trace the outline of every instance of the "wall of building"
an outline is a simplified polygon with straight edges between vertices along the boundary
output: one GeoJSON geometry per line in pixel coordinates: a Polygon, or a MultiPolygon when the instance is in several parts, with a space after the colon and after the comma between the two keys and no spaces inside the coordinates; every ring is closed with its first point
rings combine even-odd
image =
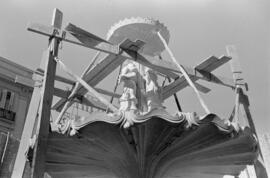
{"type": "Polygon", "coordinates": [[[262,152],[262,153],[264,160],[264,164],[269,178],[270,176],[270,133],[267,133],[259,136],[259,140],[262,152]]]}
{"type": "Polygon", "coordinates": [[[14,163],[19,145],[21,137],[22,132],[24,127],[25,118],[27,113],[29,103],[31,99],[33,88],[32,71],[22,66],[12,62],[4,58],[0,57],[0,156],[1,160],[0,165],[0,177],[10,177],[12,172],[14,163]]]}

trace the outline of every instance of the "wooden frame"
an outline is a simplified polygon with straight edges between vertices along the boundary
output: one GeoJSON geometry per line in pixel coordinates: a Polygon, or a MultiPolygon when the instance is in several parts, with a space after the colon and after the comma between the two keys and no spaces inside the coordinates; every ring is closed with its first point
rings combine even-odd
{"type": "MultiPolygon", "coordinates": [[[[54,12],[52,26],[46,26],[35,23],[33,23],[28,26],[28,30],[49,37],[49,46],[47,52],[47,58],[45,71],[39,70],[39,74],[44,76],[40,109],[40,114],[38,119],[39,123],[37,127],[37,140],[35,145],[32,172],[32,177],[43,177],[45,170],[46,145],[49,131],[49,121],[53,96],[53,94],[62,98],[53,108],[59,111],[71,93],[54,87],[54,81],[56,80],[73,85],[75,82],[60,76],[55,75],[56,65],[55,57],[57,57],[59,44],[61,41],[65,41],[92,49],[107,53],[108,55],[100,62],[91,69],[83,78],[90,86],[95,86],[127,59],[130,59],[155,70],[164,75],[176,80],[164,88],[163,96],[165,99],[187,86],[188,84],[179,71],[173,64],[167,61],[156,60],[148,58],[137,52],[139,48],[143,46],[143,42],[139,41],[133,42],[129,40],[125,40],[120,46],[112,45],[106,41],[73,25],[69,25],[65,30],[61,30],[62,19],[63,15],[57,8],[54,12]],[[82,36],[75,34],[79,31],[85,34],[82,36]]],[[[229,61],[232,58],[225,56],[218,58],[214,56],[211,56],[200,64],[194,67],[194,68],[183,66],[189,76],[192,80],[194,82],[200,79],[235,89],[235,84],[233,80],[214,75],[212,71],[229,61]]],[[[79,87],[77,91],[77,96],[79,96],[82,103],[91,106],[95,106],[94,102],[82,96],[88,92],[85,88],[79,87]]],[[[101,93],[116,97],[120,97],[119,95],[100,89],[95,88],[101,93]]],[[[207,88],[201,86],[201,90],[207,92],[207,88]]],[[[33,120],[33,112],[31,116],[33,120]]]]}

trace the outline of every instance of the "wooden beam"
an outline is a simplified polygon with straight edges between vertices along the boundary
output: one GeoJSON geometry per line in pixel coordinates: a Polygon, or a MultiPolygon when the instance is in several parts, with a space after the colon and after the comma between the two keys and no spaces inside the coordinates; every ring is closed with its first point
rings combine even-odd
{"type": "Polygon", "coordinates": [[[116,45],[112,45],[107,42],[100,42],[100,43],[96,41],[96,44],[89,41],[84,41],[84,43],[82,42],[74,36],[67,31],[65,30],[60,30],[59,28],[53,27],[48,26],[37,23],[30,23],[27,28],[27,30],[43,35],[50,37],[53,36],[58,39],[64,41],[74,44],[86,47],[92,49],[104,52],[110,54],[119,54],[120,52],[120,50],[118,46],[116,45]]]}
{"type": "Polygon", "coordinates": [[[208,93],[212,90],[208,88],[203,85],[200,84],[196,82],[194,82],[194,84],[198,90],[202,92],[203,93],[208,93]]]}
{"type": "MultiPolygon", "coordinates": [[[[126,60],[126,57],[121,55],[117,55],[109,54],[99,63],[92,68],[84,77],[83,80],[84,80],[92,87],[96,85],[114,70],[126,60]]],[[[53,107],[56,111],[60,111],[66,101],[65,99],[62,99],[58,101],[53,107]]],[[[81,86],[77,91],[78,94],[83,95],[88,92],[87,91],[84,87],[81,86]]]]}
{"type": "Polygon", "coordinates": [[[198,65],[194,68],[198,71],[203,71],[210,72],[221,66],[231,60],[231,57],[225,56],[221,56],[220,58],[214,57],[216,56],[212,56],[208,58],[198,65]]]}
{"type": "MultiPolygon", "coordinates": [[[[55,81],[56,79],[57,81],[72,85],[75,85],[76,82],[70,79],[60,76],[56,75],[55,77],[55,81]]],[[[39,75],[44,76],[44,70],[40,68],[39,68],[35,71],[34,72],[39,75]]]]}
{"type": "Polygon", "coordinates": [[[71,92],[70,91],[66,91],[58,88],[54,88],[54,95],[58,97],[67,99],[71,92]]]}
{"type": "MultiPolygon", "coordinates": [[[[70,95],[71,91],[66,91],[58,88],[54,88],[54,95],[61,98],[68,99],[69,95],[70,95]]],[[[107,94],[105,95],[112,96],[118,98],[122,97],[121,96],[121,95],[110,92],[107,91],[99,88],[93,88],[97,91],[102,94],[107,94]]],[[[78,96],[83,96],[81,95],[75,94],[78,96]]]]}
{"type": "MultiPolygon", "coordinates": [[[[56,68],[56,62],[54,59],[58,54],[58,49],[60,40],[56,38],[51,38],[47,54],[47,58],[45,70],[45,75],[43,83],[41,105],[41,112],[39,118],[39,124],[37,128],[37,139],[35,145],[33,158],[32,167],[31,178],[43,178],[44,176],[46,161],[47,141],[48,137],[50,124],[51,108],[54,90],[54,83],[56,68]]],[[[52,21],[52,26],[59,29],[61,28],[63,14],[57,9],[55,9],[52,21]]]]}
{"type": "MultiPolygon", "coordinates": [[[[91,86],[93,87],[99,83],[101,81],[115,69],[121,64],[124,62],[125,58],[121,56],[113,55],[109,54],[111,55],[108,55],[99,63],[95,66],[94,66],[92,70],[87,73],[83,79],[91,86]]],[[[54,110],[60,111],[62,107],[66,100],[64,99],[60,99],[53,107],[54,110]]],[[[77,91],[77,94],[83,95],[87,93],[87,91],[84,87],[80,86],[77,91]]]]}
{"type": "Polygon", "coordinates": [[[102,90],[104,89],[94,87],[95,90],[100,93],[106,95],[111,96],[115,98],[119,98],[122,96],[120,94],[111,92],[106,90],[102,90]]]}
{"type": "MultiPolygon", "coordinates": [[[[124,47],[120,45],[121,49],[122,49],[129,55],[125,55],[125,57],[130,59],[134,59],[138,62],[161,73],[174,79],[178,79],[178,75],[173,72],[179,72],[175,65],[166,61],[163,61],[147,59],[133,50],[129,49],[133,42],[129,41],[131,40],[127,40],[123,42],[129,47],[124,47]]],[[[45,35],[47,35],[53,33],[59,38],[60,38],[65,41],[68,41],[66,37],[68,36],[66,35],[64,39],[62,34],[62,37],[59,33],[66,34],[66,32],[55,32],[55,29],[51,29],[37,24],[33,24],[33,25],[29,27],[29,30],[45,35]]],[[[88,31],[86,36],[90,36],[90,40],[80,39],[81,45],[85,45],[93,49],[96,49],[107,53],[114,54],[119,54],[120,52],[119,50],[115,50],[116,48],[117,47],[111,45],[108,49],[108,46],[105,50],[96,48],[92,43],[88,42],[92,40],[92,36],[96,36],[90,33],[88,31]],[[113,50],[110,49],[115,49],[113,50]]],[[[218,60],[215,56],[210,59],[213,63],[215,62],[216,63],[209,66],[205,64],[204,63],[205,67],[210,67],[206,70],[211,70],[216,67],[218,67],[226,62],[228,60],[224,60],[229,58],[225,56],[222,60],[218,60]]],[[[54,107],[55,108],[60,108],[65,101],[61,100],[63,101],[57,103],[54,107]]],[[[202,76],[201,75],[201,79],[203,79],[207,81],[212,81],[212,79],[208,77],[202,76]]],[[[218,79],[216,76],[214,82],[219,84],[223,84],[223,82],[218,79]]],[[[192,69],[185,67],[189,75],[192,69]]],[[[78,41],[78,34],[76,37],[78,41]]],[[[198,69],[202,69],[200,68],[198,65],[198,69]]],[[[72,33],[77,33],[73,31],[72,33]]],[[[81,28],[80,31],[82,30],[81,28]]],[[[87,31],[82,31],[85,32],[87,31]]]]}
{"type": "Polygon", "coordinates": [[[179,77],[179,75],[174,73],[173,71],[172,73],[172,71],[160,66],[152,64],[152,63],[143,56],[140,54],[136,52],[128,50],[123,50],[133,58],[131,59],[143,65],[152,69],[169,77],[175,79],[179,77]]]}
{"type": "Polygon", "coordinates": [[[96,108],[100,110],[106,111],[107,110],[107,106],[100,102],[90,97],[83,97],[85,96],[81,97],[80,101],[81,103],[82,104],[92,107],[96,108]]]}
{"type": "Polygon", "coordinates": [[[65,30],[70,33],[80,41],[83,43],[88,43],[95,46],[99,44],[100,43],[104,42],[110,44],[109,42],[93,34],[88,32],[89,31],[83,30],[83,29],[76,26],[70,23],[65,27],[65,30]]]}
{"type": "MultiPolygon", "coordinates": [[[[120,98],[121,96],[120,94],[114,93],[103,89],[97,88],[95,86],[95,90],[102,94],[115,97],[116,98],[120,98]]],[[[60,76],[56,75],[55,78],[55,80],[65,83],[73,85],[75,85],[76,82],[73,80],[60,76]]],[[[39,68],[39,70],[38,68],[36,72],[35,70],[35,73],[41,76],[44,76],[44,70],[43,70],[39,68]]],[[[62,94],[64,97],[61,98],[67,98],[66,95],[67,94],[69,93],[70,95],[70,92],[66,91],[68,93],[62,94]]],[[[61,97],[61,95],[60,95],[57,97],[61,97]]],[[[59,93],[59,89],[55,89],[58,90],[59,93]]],[[[55,95],[57,96],[57,94],[55,95]]]]}
{"type": "MultiPolygon", "coordinates": [[[[33,32],[47,36],[51,36],[52,34],[57,38],[61,39],[61,40],[75,44],[89,48],[101,51],[109,54],[113,54],[121,56],[127,59],[132,59],[136,56],[133,50],[133,54],[129,52],[129,54],[126,53],[120,54],[121,51],[118,45],[111,45],[107,43],[103,42],[104,43],[100,43],[96,46],[93,45],[84,41],[84,42],[79,41],[78,39],[64,30],[60,30],[52,27],[50,27],[35,23],[31,23],[28,27],[28,30],[33,32]]],[[[139,64],[140,63],[147,66],[148,67],[158,71],[161,73],[171,77],[172,78],[177,79],[175,78],[179,77],[171,72],[178,72],[179,74],[179,70],[172,63],[162,60],[155,60],[150,58],[146,60],[145,61],[146,57],[142,58],[140,55],[138,59],[139,64]],[[169,70],[169,72],[167,71],[165,70],[169,70]]],[[[194,69],[184,66],[188,73],[189,70],[194,70],[194,69]]],[[[217,80],[213,83],[221,84],[223,83],[218,80],[217,80]]],[[[210,80],[204,77],[200,78],[208,81],[211,82],[211,78],[210,80]]],[[[227,58],[229,57],[225,57],[223,58],[227,58]]],[[[223,85],[226,86],[228,85],[223,85]]]]}
{"type": "MultiPolygon", "coordinates": [[[[234,82],[232,79],[228,79],[223,77],[217,76],[211,73],[214,69],[213,67],[208,67],[209,72],[204,70],[197,71],[199,70],[189,68],[185,68],[185,69],[189,75],[193,82],[195,82],[200,79],[203,80],[221,85],[228,87],[233,88],[235,87],[234,82]]],[[[189,85],[187,83],[182,76],[180,78],[176,80],[172,83],[167,86],[163,89],[163,95],[164,99],[166,99],[175,93],[183,89],[189,85]]],[[[221,65],[217,64],[219,65],[211,65],[213,66],[218,67],[221,65]]],[[[227,59],[231,59],[226,57],[226,61],[228,61],[227,59]]],[[[199,87],[201,92],[203,89],[199,87]]],[[[210,65],[206,65],[206,67],[208,66],[210,65]]],[[[219,58],[222,59],[223,57],[219,58]]],[[[205,60],[208,61],[210,60],[205,60]]]]}
{"type": "MultiPolygon", "coordinates": [[[[90,97],[84,97],[86,96],[76,94],[75,98],[76,98],[78,99],[73,101],[87,106],[88,106],[101,110],[106,111],[107,107],[102,103],[90,97]]],[[[71,92],[72,91],[65,91],[61,89],[57,88],[54,88],[54,94],[55,96],[67,99],[69,96],[71,92]]]]}

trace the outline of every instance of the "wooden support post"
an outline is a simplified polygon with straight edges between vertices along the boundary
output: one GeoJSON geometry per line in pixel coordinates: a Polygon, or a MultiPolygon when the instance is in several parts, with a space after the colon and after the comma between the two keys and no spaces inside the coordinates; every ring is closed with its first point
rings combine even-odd
{"type": "MultiPolygon", "coordinates": [[[[47,142],[49,131],[50,122],[51,108],[54,90],[54,83],[56,68],[56,62],[54,59],[58,54],[58,49],[60,41],[58,38],[51,37],[49,45],[49,49],[47,53],[47,59],[45,69],[45,75],[43,83],[41,103],[41,109],[39,119],[39,123],[37,127],[37,138],[35,146],[34,151],[31,176],[33,178],[43,178],[44,176],[46,161],[47,142]]],[[[62,19],[62,12],[55,8],[52,22],[52,26],[56,28],[61,29],[62,19]]]]}
{"type": "Polygon", "coordinates": [[[258,146],[259,156],[257,160],[255,161],[254,166],[257,178],[267,178],[267,175],[266,170],[263,164],[263,157],[260,146],[256,130],[255,125],[250,112],[249,105],[249,101],[248,96],[244,94],[244,92],[242,88],[243,83],[238,83],[244,79],[241,77],[242,71],[240,64],[239,58],[236,49],[237,48],[233,45],[227,45],[226,48],[228,55],[232,57],[232,59],[230,62],[231,71],[232,71],[235,84],[236,99],[235,104],[235,108],[234,121],[238,123],[239,111],[239,107],[240,103],[243,106],[245,114],[244,116],[247,121],[250,128],[252,132],[257,138],[258,142],[258,146]]]}

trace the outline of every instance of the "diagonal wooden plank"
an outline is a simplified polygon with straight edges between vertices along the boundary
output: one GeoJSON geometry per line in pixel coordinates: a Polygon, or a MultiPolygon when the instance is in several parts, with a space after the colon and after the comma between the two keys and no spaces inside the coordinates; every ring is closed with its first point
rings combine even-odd
{"type": "MultiPolygon", "coordinates": [[[[95,86],[96,85],[109,74],[121,64],[123,63],[126,58],[125,56],[117,55],[113,54],[109,54],[99,63],[91,70],[85,75],[83,79],[91,86],[95,86]]],[[[127,40],[125,40],[121,45],[121,47],[127,49],[132,48],[134,53],[134,47],[137,51],[138,50],[140,46],[141,48],[143,45],[145,43],[138,40],[134,43],[132,43],[127,40]]],[[[54,109],[58,111],[60,111],[62,107],[66,100],[64,99],[62,99],[56,103],[53,108],[54,109]]],[[[83,95],[88,91],[83,87],[80,87],[77,91],[78,94],[83,95]]]]}
{"type": "MultiPolygon", "coordinates": [[[[122,96],[119,94],[115,93],[99,88],[95,88],[97,87],[93,88],[100,93],[105,95],[112,96],[116,98],[120,98],[122,96]]],[[[66,84],[75,85],[76,82],[73,80],[60,76],[56,75],[55,78],[55,80],[66,83],[66,84]]],[[[41,76],[44,76],[44,70],[39,68],[38,67],[37,71],[32,71],[35,73],[41,76]]],[[[60,97],[64,96],[62,97],[67,99],[71,92],[70,91],[66,91],[66,93],[61,96],[62,95],[56,95],[56,96],[60,97]],[[68,96],[66,96],[67,94],[68,96]]]]}
{"type": "MultiPolygon", "coordinates": [[[[123,63],[125,59],[123,56],[119,56],[111,54],[109,54],[99,63],[96,66],[95,65],[91,71],[87,73],[83,79],[92,87],[96,85],[101,81],[109,74],[114,70],[121,64],[123,63]]],[[[53,107],[54,110],[60,111],[62,107],[66,100],[67,99],[60,99],[53,107]]],[[[87,91],[84,87],[81,86],[77,91],[78,94],[83,95],[88,92],[87,91]]]]}
{"type": "MultiPolygon", "coordinates": [[[[106,105],[105,105],[102,103],[90,97],[85,97],[81,95],[78,95],[75,97],[79,99],[74,101],[77,102],[81,104],[96,108],[102,110],[106,111],[105,110],[107,109],[106,105]]],[[[54,95],[59,97],[66,98],[66,100],[69,96],[71,92],[72,91],[65,91],[61,89],[57,88],[54,88],[54,95]]]]}
{"type": "Polygon", "coordinates": [[[163,90],[162,95],[164,100],[165,100],[171,96],[175,93],[176,93],[180,90],[186,87],[187,85],[188,87],[188,84],[185,79],[184,77],[181,77],[179,78],[170,84],[164,87],[163,90]]]}
{"type": "Polygon", "coordinates": [[[88,32],[85,30],[83,30],[83,29],[76,26],[70,23],[69,23],[65,28],[66,31],[70,33],[80,41],[83,43],[87,43],[91,44],[95,46],[98,45],[98,44],[103,42],[111,44],[109,42],[93,34],[88,32]]]}
{"type": "MultiPolygon", "coordinates": [[[[54,96],[55,96],[66,99],[68,98],[71,92],[72,91],[61,90],[63,89],[58,88],[54,88],[54,96]]],[[[112,96],[116,98],[120,98],[121,96],[120,94],[109,92],[105,90],[98,88],[93,88],[97,91],[102,94],[109,95],[107,96],[112,96]]]]}
{"type": "Polygon", "coordinates": [[[27,28],[27,30],[35,33],[43,35],[49,37],[53,36],[54,37],[60,40],[64,41],[81,46],[92,49],[104,52],[110,54],[119,54],[120,51],[118,46],[116,45],[112,45],[105,42],[97,43],[96,44],[98,45],[94,45],[94,43],[86,43],[88,42],[83,43],[80,41],[75,37],[65,30],[61,30],[55,27],[48,26],[37,23],[30,23],[27,28]]]}
{"type": "MultiPolygon", "coordinates": [[[[112,45],[106,43],[102,43],[102,44],[97,46],[93,46],[93,44],[83,43],[73,36],[66,31],[57,29],[55,28],[35,23],[31,23],[28,27],[28,30],[33,32],[47,36],[53,36],[60,39],[61,40],[93,49],[101,51],[107,53],[112,54],[116,54],[114,55],[120,54],[120,51],[118,46],[112,45]]],[[[166,61],[155,60],[150,58],[146,60],[148,61],[147,62],[143,61],[141,62],[147,63],[151,69],[153,64],[154,70],[159,70],[158,68],[164,72],[165,71],[178,72],[179,74],[179,70],[173,64],[166,61]]],[[[127,54],[122,54],[124,55],[120,55],[128,59],[134,58],[127,54]]],[[[177,78],[176,75],[175,75],[171,73],[170,76],[172,78],[177,78]]],[[[190,68],[184,67],[187,71],[191,70],[192,72],[192,68],[190,68]]],[[[202,79],[206,79],[206,78],[202,77],[202,79]]],[[[211,82],[212,81],[208,79],[207,80],[211,82]]]]}

